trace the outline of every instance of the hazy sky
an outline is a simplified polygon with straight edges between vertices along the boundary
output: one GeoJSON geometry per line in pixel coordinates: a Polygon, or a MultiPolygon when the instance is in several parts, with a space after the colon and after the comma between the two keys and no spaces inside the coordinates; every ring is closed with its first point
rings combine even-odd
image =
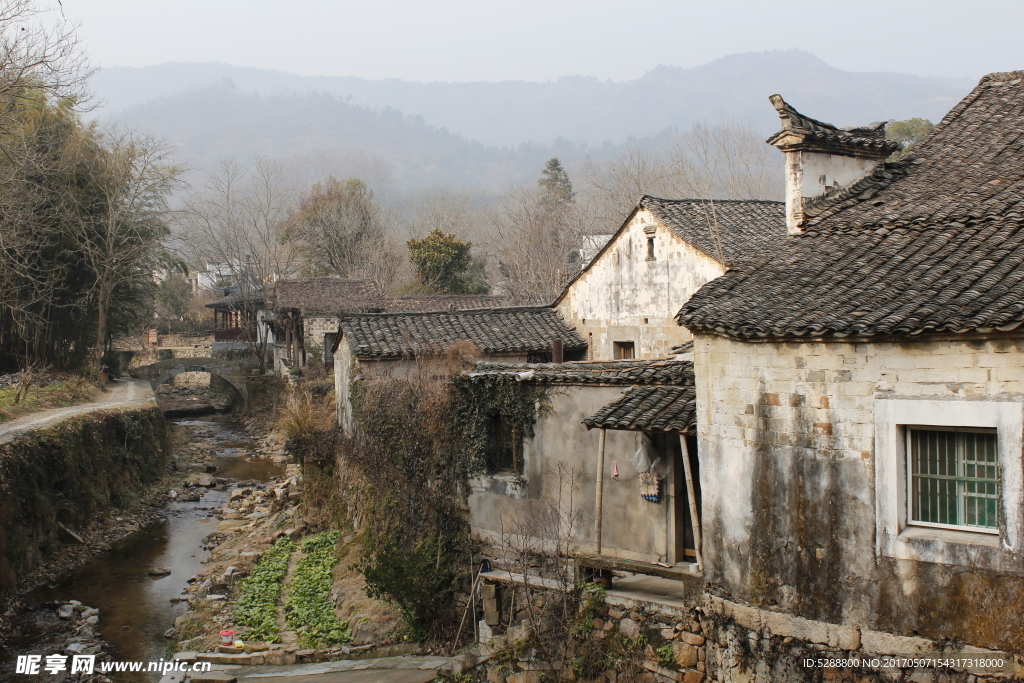
{"type": "Polygon", "coordinates": [[[856,2],[748,0],[638,0],[613,2],[594,0],[62,0],[66,18],[82,23],[81,33],[94,63],[100,66],[143,66],[172,61],[219,61],[236,65],[278,69],[305,75],[392,77],[421,81],[520,80],[543,81],[576,74],[621,80],[635,79],[657,64],[693,66],[736,52],[799,48],[812,52],[834,66],[853,71],[896,71],[904,73],[974,78],[987,72],[1024,69],[1024,52],[1019,35],[1024,16],[1022,0],[860,0],[856,2]]]}

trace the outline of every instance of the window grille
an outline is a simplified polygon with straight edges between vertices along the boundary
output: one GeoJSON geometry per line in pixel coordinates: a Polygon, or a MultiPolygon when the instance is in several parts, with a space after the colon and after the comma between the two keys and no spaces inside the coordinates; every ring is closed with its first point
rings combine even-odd
{"type": "Polygon", "coordinates": [[[995,530],[999,529],[999,469],[997,455],[997,437],[995,429],[921,428],[908,428],[908,453],[910,477],[910,521],[915,524],[966,527],[995,530]]]}

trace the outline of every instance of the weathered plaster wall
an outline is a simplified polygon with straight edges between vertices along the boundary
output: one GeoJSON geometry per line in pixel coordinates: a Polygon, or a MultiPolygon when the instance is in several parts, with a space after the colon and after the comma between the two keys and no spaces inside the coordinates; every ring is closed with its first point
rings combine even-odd
{"type": "Polygon", "coordinates": [[[669,356],[671,347],[690,339],[689,332],[676,324],[673,317],[698,288],[725,272],[719,262],[683,241],[656,220],[648,210],[639,210],[619,235],[587,270],[573,283],[557,306],[562,315],[590,344],[590,358],[597,360],[613,359],[613,341],[634,341],[637,358],[655,358],[669,356]],[[655,259],[648,260],[648,236],[655,237],[655,259]],[[650,235],[644,230],[653,228],[654,232],[650,235]]]}
{"type": "Polygon", "coordinates": [[[822,196],[829,189],[848,186],[869,175],[880,162],[876,159],[866,158],[858,158],[842,155],[802,150],[786,150],[785,155],[785,168],[787,232],[791,234],[800,234],[799,226],[803,219],[803,200],[822,196]]]}
{"type": "MultiPolygon", "coordinates": [[[[521,480],[510,474],[480,476],[471,481],[472,491],[469,497],[470,521],[474,534],[484,542],[497,546],[501,531],[511,529],[517,519],[527,519],[543,498],[556,499],[561,485],[564,500],[574,480],[573,507],[580,514],[572,542],[581,545],[583,552],[594,553],[596,470],[600,429],[589,430],[580,422],[625,392],[623,387],[572,386],[559,389],[549,397],[551,407],[542,411],[535,429],[535,437],[524,439],[524,473],[521,480]]],[[[603,504],[602,555],[649,562],[664,560],[667,552],[668,517],[671,503],[667,494],[657,503],[641,499],[636,471],[630,461],[639,444],[639,433],[630,431],[608,430],[606,440],[603,504]],[[611,479],[612,461],[617,463],[619,478],[611,479]]]]}
{"type": "MultiPolygon", "coordinates": [[[[961,638],[972,645],[1018,651],[1024,648],[1024,631],[1016,627],[1024,610],[1024,559],[1019,540],[1003,537],[993,544],[989,535],[967,532],[900,533],[910,551],[901,559],[876,552],[876,413],[884,413],[889,401],[940,401],[974,408],[981,401],[994,412],[1024,401],[1024,340],[922,342],[909,344],[744,343],[703,335],[696,338],[695,355],[706,577],[720,586],[724,596],[813,619],[930,638],[961,638]]],[[[1019,483],[1007,480],[1003,493],[1004,512],[1020,527],[1019,483]]],[[[1016,452],[1000,456],[1021,459],[1018,428],[1016,452]]]]}

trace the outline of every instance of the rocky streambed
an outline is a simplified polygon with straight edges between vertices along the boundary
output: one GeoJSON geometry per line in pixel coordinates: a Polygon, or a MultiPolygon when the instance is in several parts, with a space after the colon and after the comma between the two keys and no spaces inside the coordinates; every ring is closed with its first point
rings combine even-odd
{"type": "MultiPolygon", "coordinates": [[[[17,654],[56,654],[81,648],[101,660],[156,662],[184,644],[199,647],[209,635],[183,632],[181,616],[218,601],[214,582],[206,578],[211,550],[228,535],[239,537],[235,569],[224,578],[229,581],[259,555],[264,535],[281,534],[281,528],[294,529],[297,523],[298,466],[287,464],[281,441],[256,421],[236,422],[226,415],[175,420],[175,446],[167,477],[130,511],[113,512],[91,528],[72,532],[78,540],[30,577],[21,596],[2,618],[3,637],[0,680],[53,681],[102,681],[106,678],[66,673],[20,676],[13,674],[17,654]]],[[[158,674],[120,673],[113,675],[116,681],[157,681],[158,674]]]]}

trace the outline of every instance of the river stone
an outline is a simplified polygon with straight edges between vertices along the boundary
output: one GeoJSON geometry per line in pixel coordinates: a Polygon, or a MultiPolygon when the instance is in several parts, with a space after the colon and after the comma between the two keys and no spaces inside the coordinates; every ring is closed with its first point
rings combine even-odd
{"type": "Polygon", "coordinates": [[[65,648],[64,652],[73,655],[82,654],[86,647],[83,643],[75,642],[76,643],[71,643],[65,648]]]}
{"type": "Polygon", "coordinates": [[[160,577],[169,575],[172,573],[169,569],[161,567],[152,568],[148,571],[148,575],[152,577],[160,577]]]}
{"type": "Polygon", "coordinates": [[[69,619],[75,614],[75,610],[74,606],[70,604],[66,604],[59,607],[57,611],[58,617],[62,619],[69,619]]]}
{"type": "Polygon", "coordinates": [[[90,626],[94,626],[98,624],[100,618],[96,615],[93,615],[86,618],[85,623],[90,626]]]}

